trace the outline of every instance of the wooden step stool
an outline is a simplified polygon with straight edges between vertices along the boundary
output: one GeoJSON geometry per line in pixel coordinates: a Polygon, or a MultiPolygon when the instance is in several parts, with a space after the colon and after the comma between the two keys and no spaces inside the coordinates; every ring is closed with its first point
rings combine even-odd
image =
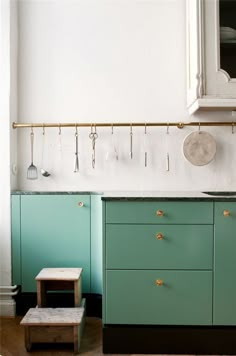
{"type": "Polygon", "coordinates": [[[85,316],[85,299],[82,299],[82,306],[77,308],[31,308],[24,317],[21,322],[25,330],[25,346],[27,351],[31,351],[32,343],[73,343],[74,347],[74,354],[78,353],[79,350],[82,332],[85,316]]]}
{"type": "Polygon", "coordinates": [[[46,299],[47,291],[52,290],[74,290],[74,306],[78,308],[81,304],[82,272],[82,268],[43,268],[35,278],[37,282],[37,303],[38,307],[46,307],[47,303],[46,299]]]}

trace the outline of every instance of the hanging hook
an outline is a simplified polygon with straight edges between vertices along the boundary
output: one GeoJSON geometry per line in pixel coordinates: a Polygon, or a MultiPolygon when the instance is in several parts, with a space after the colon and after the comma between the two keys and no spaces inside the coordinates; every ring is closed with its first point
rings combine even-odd
{"type": "Polygon", "coordinates": [[[59,130],[59,135],[61,135],[61,124],[59,122],[58,126],[59,130]]]}
{"type": "Polygon", "coordinates": [[[114,131],[113,133],[113,124],[111,124],[111,133],[113,136],[114,131]]]}
{"type": "Polygon", "coordinates": [[[201,130],[200,125],[200,120],[199,122],[198,131],[200,134],[200,128],[201,130]]]}
{"type": "Polygon", "coordinates": [[[234,120],[232,123],[232,134],[234,134],[234,120]]]}
{"type": "Polygon", "coordinates": [[[43,124],[43,135],[45,135],[45,124],[43,124]]]}
{"type": "Polygon", "coordinates": [[[169,123],[167,123],[166,135],[167,134],[169,134],[169,123]]]}
{"type": "Polygon", "coordinates": [[[144,133],[147,134],[147,126],[145,121],[145,128],[144,133]]]}
{"type": "Polygon", "coordinates": [[[75,125],[75,135],[78,136],[78,135],[77,122],[75,125]]]}

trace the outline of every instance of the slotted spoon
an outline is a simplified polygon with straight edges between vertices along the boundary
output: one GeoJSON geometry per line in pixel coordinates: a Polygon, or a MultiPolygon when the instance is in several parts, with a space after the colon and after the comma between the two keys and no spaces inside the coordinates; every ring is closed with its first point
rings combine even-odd
{"type": "Polygon", "coordinates": [[[31,163],[29,167],[28,166],[27,175],[27,179],[32,180],[34,180],[38,178],[38,175],[37,168],[33,163],[33,153],[34,137],[34,133],[32,128],[31,130],[30,138],[31,146],[31,163]]]}

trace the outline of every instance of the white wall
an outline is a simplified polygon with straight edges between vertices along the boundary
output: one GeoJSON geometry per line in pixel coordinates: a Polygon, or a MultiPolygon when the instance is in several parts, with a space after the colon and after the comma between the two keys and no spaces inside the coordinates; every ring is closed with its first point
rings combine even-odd
{"type": "MultiPolygon", "coordinates": [[[[10,45],[11,27],[11,18],[10,1],[6,0],[4,1],[0,1],[0,119],[0,160],[1,164],[0,183],[0,286],[11,286],[11,230],[10,207],[10,191],[11,187],[10,183],[11,179],[10,168],[10,158],[11,144],[10,140],[11,132],[10,126],[11,118],[11,104],[15,103],[10,94],[11,83],[11,68],[10,53],[11,49],[10,45]]],[[[0,295],[0,315],[14,315],[15,309],[15,304],[9,295],[0,295]]],[[[16,11],[12,11],[12,16],[16,15],[16,11]]],[[[12,1],[12,7],[16,3],[12,1]]],[[[2,292],[1,287],[0,292],[2,292]]]]}
{"type": "MultiPolygon", "coordinates": [[[[109,0],[86,0],[26,1],[22,0],[19,4],[19,104],[18,117],[20,122],[112,122],[153,121],[231,120],[231,113],[205,113],[189,118],[186,109],[185,0],[109,0]]],[[[85,128],[80,130],[80,162],[81,172],[77,174],[73,173],[74,157],[74,130],[68,128],[62,129],[62,145],[60,150],[58,129],[46,129],[46,168],[52,172],[52,177],[48,178],[41,177],[36,181],[27,181],[26,176],[27,167],[30,163],[29,137],[30,129],[18,130],[18,166],[19,170],[18,189],[41,190],[149,190],[153,189],[178,190],[236,189],[235,155],[234,155],[236,135],[232,135],[229,128],[212,128],[208,129],[217,139],[217,155],[215,161],[204,167],[195,167],[185,160],[182,153],[183,138],[195,128],[186,128],[182,130],[171,128],[169,138],[170,172],[165,172],[166,143],[166,127],[149,129],[149,167],[144,169],[142,147],[143,129],[133,129],[134,152],[133,160],[129,159],[129,128],[114,129],[120,159],[116,164],[104,161],[110,142],[110,129],[98,129],[98,138],[96,148],[96,169],[91,168],[91,141],[88,136],[90,130],[85,128]]],[[[41,167],[42,145],[42,129],[35,129],[35,165],[41,167]]]]}

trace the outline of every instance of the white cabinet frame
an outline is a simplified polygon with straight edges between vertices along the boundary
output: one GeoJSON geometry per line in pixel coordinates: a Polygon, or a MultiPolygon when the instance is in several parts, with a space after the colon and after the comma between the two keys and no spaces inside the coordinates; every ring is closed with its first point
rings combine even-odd
{"type": "Polygon", "coordinates": [[[231,78],[227,72],[220,68],[220,37],[219,14],[219,0],[186,0],[187,50],[187,105],[189,113],[191,114],[198,110],[236,110],[236,78],[231,78]]]}

